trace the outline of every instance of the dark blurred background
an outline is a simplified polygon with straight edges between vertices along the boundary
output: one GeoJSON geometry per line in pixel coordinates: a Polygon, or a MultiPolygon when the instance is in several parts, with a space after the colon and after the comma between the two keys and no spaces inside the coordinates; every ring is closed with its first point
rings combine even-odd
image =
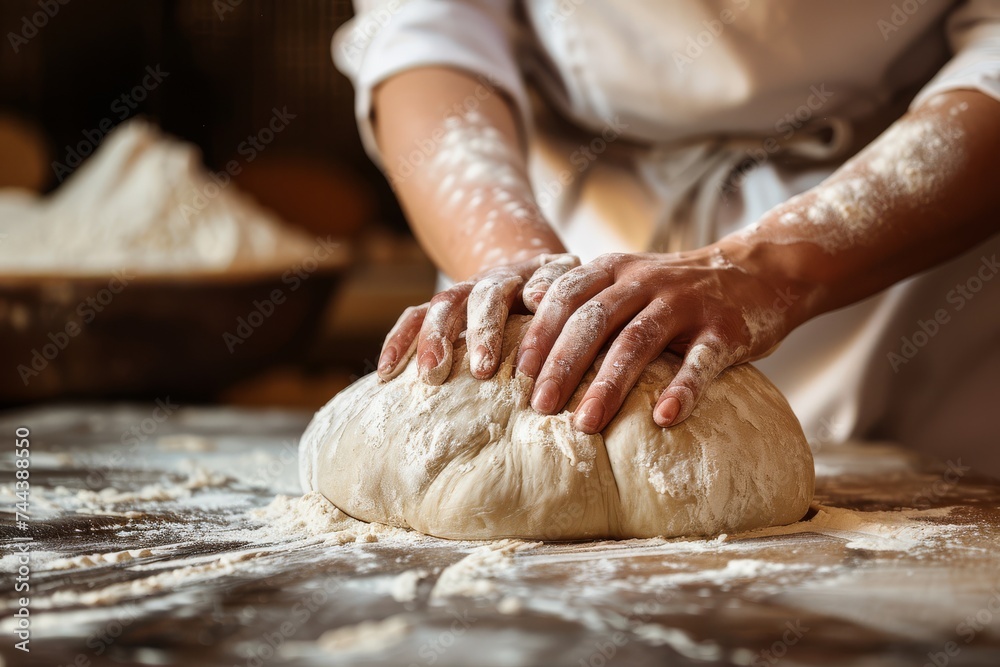
{"type": "MultiPolygon", "coordinates": [[[[199,399],[249,403],[318,404],[357,375],[372,370],[381,339],[403,307],[426,299],[433,290],[434,271],[413,241],[387,184],[362,150],[353,117],[353,88],[332,64],[330,42],[335,29],[352,16],[351,3],[343,0],[280,2],[276,0],[146,0],[139,2],[96,0],[7,0],[0,4],[0,25],[5,42],[0,45],[0,131],[7,156],[0,156],[0,186],[18,186],[51,193],[78,162],[76,147],[106,124],[144,115],[166,131],[200,146],[208,168],[217,169],[238,156],[238,145],[268,123],[274,109],[285,109],[296,117],[238,177],[237,184],[287,221],[317,236],[334,235],[349,244],[353,267],[340,283],[306,349],[276,359],[199,399]],[[159,72],[160,81],[133,102],[120,99],[146,80],[150,71],[159,72]]],[[[82,394],[78,389],[65,392],[65,399],[82,394]]]]}

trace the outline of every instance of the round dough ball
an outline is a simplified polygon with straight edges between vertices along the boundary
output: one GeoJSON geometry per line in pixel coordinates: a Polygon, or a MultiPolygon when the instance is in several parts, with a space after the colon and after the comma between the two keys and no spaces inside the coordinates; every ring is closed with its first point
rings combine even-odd
{"type": "Polygon", "coordinates": [[[471,377],[464,340],[456,344],[452,374],[442,386],[428,386],[418,379],[415,361],[392,381],[382,382],[372,373],[340,393],[317,413],[301,440],[300,473],[304,489],[319,491],[344,512],[360,520],[410,528],[430,535],[454,539],[518,538],[548,540],[714,535],[794,522],[806,513],[813,494],[814,472],[811,453],[799,424],[783,396],[759,371],[747,364],[727,369],[709,386],[691,417],[673,428],[663,429],[652,420],[652,407],[681,364],[677,357],[666,352],[646,368],[616,417],[599,435],[584,435],[571,426],[572,413],[597,372],[592,367],[562,413],[552,416],[539,415],[528,405],[534,381],[514,370],[517,347],[531,318],[513,316],[506,326],[502,363],[494,378],[484,382],[471,377]]]}

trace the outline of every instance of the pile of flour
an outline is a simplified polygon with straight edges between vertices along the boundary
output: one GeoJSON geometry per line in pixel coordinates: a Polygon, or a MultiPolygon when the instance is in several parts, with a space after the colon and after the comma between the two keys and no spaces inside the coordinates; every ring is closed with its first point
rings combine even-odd
{"type": "Polygon", "coordinates": [[[286,269],[311,254],[314,245],[308,236],[285,225],[238,190],[227,173],[211,174],[203,165],[195,146],[166,136],[143,120],[132,120],[117,127],[94,154],[51,197],[41,198],[17,190],[0,191],[0,273],[104,275],[123,270],[144,274],[173,274],[191,272],[286,269]]]}

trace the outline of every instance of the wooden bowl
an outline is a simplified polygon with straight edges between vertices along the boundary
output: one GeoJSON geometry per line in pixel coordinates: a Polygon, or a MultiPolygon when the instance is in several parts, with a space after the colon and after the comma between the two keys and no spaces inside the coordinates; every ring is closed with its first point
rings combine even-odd
{"type": "Polygon", "coordinates": [[[0,402],[14,403],[53,398],[94,398],[151,396],[194,399],[211,397],[216,391],[273,363],[295,361],[315,332],[329,298],[348,264],[348,252],[343,245],[324,262],[294,269],[174,275],[65,276],[0,276],[0,345],[7,363],[0,373],[0,402]]]}

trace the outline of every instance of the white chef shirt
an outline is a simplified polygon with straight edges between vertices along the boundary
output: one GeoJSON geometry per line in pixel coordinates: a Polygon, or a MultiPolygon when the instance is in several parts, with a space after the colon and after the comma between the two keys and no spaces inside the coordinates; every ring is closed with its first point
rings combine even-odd
{"type": "Polygon", "coordinates": [[[674,0],[542,0],[521,3],[510,0],[356,0],[357,16],[339,29],[333,43],[334,61],[355,84],[357,116],[366,148],[378,159],[370,122],[372,88],[398,72],[421,66],[452,66],[496,81],[515,103],[524,121],[530,126],[531,114],[524,74],[528,73],[548,99],[583,127],[598,130],[617,116],[629,125],[628,138],[656,143],[709,135],[769,134],[787,113],[802,104],[814,85],[836,91],[822,115],[858,119],[876,112],[907,88],[937,75],[918,95],[914,104],[944,90],[971,88],[1000,99],[1000,0],[840,0],[674,0]]]}

